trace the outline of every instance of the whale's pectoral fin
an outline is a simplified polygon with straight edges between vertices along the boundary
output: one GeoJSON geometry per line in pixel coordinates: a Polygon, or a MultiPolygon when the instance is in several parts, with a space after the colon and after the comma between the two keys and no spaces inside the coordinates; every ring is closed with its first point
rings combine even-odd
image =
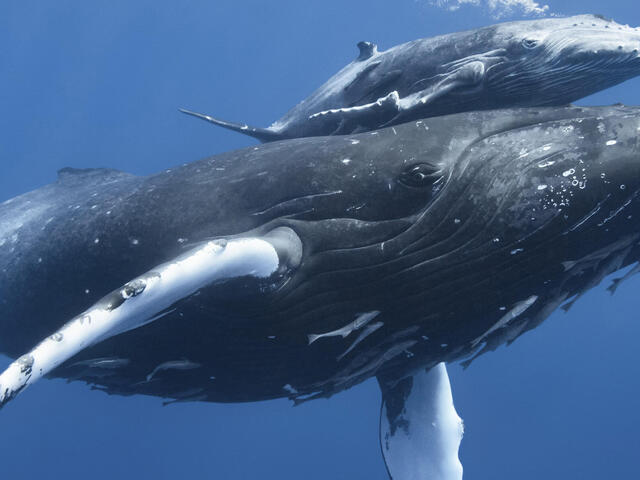
{"type": "Polygon", "coordinates": [[[381,448],[390,478],[394,480],[412,480],[416,479],[443,480],[462,480],[462,466],[458,458],[458,450],[463,434],[463,425],[454,407],[448,375],[444,363],[440,363],[428,371],[421,370],[412,376],[391,384],[379,378],[383,399],[380,422],[380,436],[381,448]]]}
{"type": "MultiPolygon", "coordinates": [[[[405,97],[400,97],[397,91],[392,91],[370,103],[326,110],[315,113],[309,116],[309,122],[321,122],[326,126],[333,128],[333,134],[346,134],[389,126],[429,114],[429,106],[440,98],[454,91],[476,87],[481,84],[484,77],[485,67],[481,61],[473,61],[430,80],[429,86],[405,97]]],[[[370,98],[374,95],[388,93],[388,86],[394,82],[403,73],[399,70],[393,70],[382,76],[365,90],[364,94],[361,98],[370,98]]],[[[344,88],[345,90],[353,88],[355,84],[361,89],[361,83],[368,79],[368,75],[379,63],[374,62],[344,88]]]]}
{"type": "Polygon", "coordinates": [[[285,227],[275,229],[263,236],[241,236],[223,240],[212,240],[194,247],[170,261],[159,265],[113,291],[81,314],[72,319],[56,332],[39,343],[35,348],[12,363],[0,376],[0,408],[25,388],[82,350],[116,335],[142,326],[160,318],[176,303],[191,296],[200,290],[234,278],[252,277],[265,280],[267,286],[274,282],[274,287],[299,264],[302,254],[302,246],[298,237],[291,229],[285,227]]]}
{"type": "Polygon", "coordinates": [[[253,127],[248,125],[225,121],[211,116],[188,110],[180,108],[179,110],[184,113],[233,131],[256,138],[262,142],[268,142],[280,140],[284,138],[281,134],[267,128],[263,128],[253,127]]]}
{"type": "Polygon", "coordinates": [[[398,114],[399,110],[398,104],[399,98],[397,91],[393,91],[388,94],[371,103],[349,107],[331,109],[315,113],[309,116],[309,122],[321,122],[325,125],[329,125],[333,126],[333,134],[347,134],[352,133],[357,130],[368,130],[377,128],[385,121],[392,118],[398,114]]]}
{"type": "Polygon", "coordinates": [[[469,89],[475,88],[481,84],[485,75],[485,64],[481,61],[472,61],[452,71],[432,79],[432,84],[426,88],[400,99],[399,104],[399,113],[387,124],[398,123],[409,117],[413,118],[423,113],[429,114],[429,106],[436,101],[449,94],[458,91],[463,92],[469,89]]]}

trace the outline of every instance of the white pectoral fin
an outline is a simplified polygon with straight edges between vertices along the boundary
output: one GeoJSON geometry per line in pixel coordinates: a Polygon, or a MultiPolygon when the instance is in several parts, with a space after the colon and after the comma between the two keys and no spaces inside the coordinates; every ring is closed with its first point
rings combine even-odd
{"type": "Polygon", "coordinates": [[[454,407],[448,375],[444,363],[440,363],[428,371],[422,370],[390,387],[386,387],[380,381],[383,395],[380,423],[380,439],[383,456],[391,479],[396,480],[461,480],[463,469],[458,457],[458,450],[463,434],[463,424],[454,407]]]}
{"type": "MultiPolygon", "coordinates": [[[[310,121],[318,120],[325,121],[332,121],[335,125],[356,124],[362,123],[367,125],[372,118],[381,119],[383,120],[395,116],[399,110],[399,96],[397,91],[393,91],[382,97],[378,98],[376,101],[366,104],[340,108],[330,109],[315,113],[309,116],[310,121]]],[[[342,133],[338,131],[336,134],[342,133]]]]}
{"type": "Polygon", "coordinates": [[[485,72],[484,64],[480,61],[472,61],[449,72],[438,76],[443,77],[426,88],[400,99],[398,103],[399,112],[397,116],[387,124],[397,123],[407,116],[422,112],[437,100],[459,89],[472,88],[480,84],[484,78],[485,72]]]}
{"type": "Polygon", "coordinates": [[[268,278],[278,270],[282,260],[288,263],[299,258],[301,245],[296,242],[297,236],[289,229],[277,229],[263,237],[236,238],[226,241],[210,241],[195,247],[169,262],[161,264],[109,294],[88,309],[65,324],[61,329],[39,343],[35,348],[12,363],[0,376],[0,408],[22,390],[82,350],[120,333],[137,328],[162,317],[162,313],[179,301],[216,282],[246,276],[268,278]]]}

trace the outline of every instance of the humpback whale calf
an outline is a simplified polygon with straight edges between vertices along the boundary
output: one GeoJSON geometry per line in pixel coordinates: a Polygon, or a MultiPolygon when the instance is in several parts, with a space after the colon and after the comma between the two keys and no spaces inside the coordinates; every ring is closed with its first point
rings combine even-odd
{"type": "Polygon", "coordinates": [[[266,129],[224,121],[187,110],[182,111],[218,125],[256,138],[264,142],[299,137],[357,133],[428,117],[475,110],[535,106],[561,106],[634,77],[640,73],[640,30],[617,24],[600,16],[582,15],[566,18],[551,18],[498,24],[474,30],[412,41],[381,52],[371,42],[360,42],[360,55],[332,77],[323,85],[266,129]]]}
{"type": "Polygon", "coordinates": [[[460,479],[463,472],[457,454],[462,432],[443,362],[471,359],[538,326],[550,313],[599,283],[607,275],[639,260],[640,109],[636,107],[514,109],[467,113],[431,118],[354,136],[302,138],[225,153],[146,177],[105,169],[63,169],[54,183],[0,204],[0,351],[17,359],[0,375],[0,405],[5,405],[43,375],[79,379],[115,395],[148,394],[181,401],[239,402],[288,397],[297,403],[330,396],[376,375],[383,394],[379,441],[392,478],[460,479]]]}

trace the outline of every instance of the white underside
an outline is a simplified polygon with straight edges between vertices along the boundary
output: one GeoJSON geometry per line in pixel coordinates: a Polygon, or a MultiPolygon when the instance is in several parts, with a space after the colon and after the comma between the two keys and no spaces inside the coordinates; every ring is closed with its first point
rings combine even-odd
{"type": "Polygon", "coordinates": [[[161,317],[162,312],[178,301],[192,295],[200,289],[218,281],[245,276],[267,278],[277,270],[279,265],[278,255],[273,245],[264,239],[256,238],[234,239],[226,243],[211,241],[194,248],[172,261],[158,266],[122,287],[120,294],[124,301],[117,308],[109,309],[105,301],[107,297],[67,323],[58,331],[37,345],[34,349],[11,364],[0,376],[0,406],[24,388],[49,372],[85,348],[118,334],[141,326],[161,317]],[[127,286],[136,283],[144,285],[144,289],[132,297],[124,293],[127,286]]]}
{"type": "Polygon", "coordinates": [[[402,412],[393,430],[388,421],[387,409],[390,399],[385,399],[381,414],[380,435],[382,452],[390,475],[393,480],[462,480],[463,469],[458,457],[458,450],[463,434],[463,424],[454,407],[447,371],[444,362],[427,371],[422,370],[413,376],[413,385],[409,394],[404,400],[402,412]]]}

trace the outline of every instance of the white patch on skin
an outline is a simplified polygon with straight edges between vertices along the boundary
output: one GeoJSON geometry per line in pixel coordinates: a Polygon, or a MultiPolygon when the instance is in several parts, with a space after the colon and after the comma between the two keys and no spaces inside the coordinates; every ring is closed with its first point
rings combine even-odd
{"type": "MultiPolygon", "coordinates": [[[[392,91],[384,97],[380,98],[374,102],[358,106],[332,109],[326,110],[310,115],[309,119],[320,117],[329,114],[346,113],[366,111],[370,110],[375,106],[381,106],[385,104],[393,104],[397,105],[400,99],[399,95],[397,91],[392,91]]],[[[378,132],[371,132],[372,135],[378,132]]]]}
{"type": "Polygon", "coordinates": [[[541,168],[545,168],[554,164],[555,164],[555,161],[546,161],[538,164],[538,167],[541,168]]]}
{"type": "Polygon", "coordinates": [[[321,338],[340,336],[345,339],[353,331],[363,327],[380,314],[380,311],[373,311],[360,314],[358,316],[355,320],[341,328],[333,331],[321,334],[309,334],[308,339],[309,345],[321,338]]]}
{"type": "Polygon", "coordinates": [[[18,233],[22,227],[34,221],[39,217],[43,216],[49,207],[44,205],[37,205],[25,204],[22,211],[18,211],[9,216],[5,215],[2,221],[0,221],[0,238],[4,240],[0,246],[4,245],[6,242],[6,238],[11,238],[15,242],[18,238],[18,233]]]}
{"type": "Polygon", "coordinates": [[[262,238],[238,238],[227,242],[225,246],[216,241],[210,241],[198,246],[169,262],[159,265],[106,297],[64,325],[56,334],[62,334],[60,342],[46,338],[30,352],[12,363],[0,376],[0,406],[12,398],[19,392],[82,350],[113,336],[142,326],[165,314],[173,304],[192,295],[202,288],[218,281],[250,275],[259,278],[267,278],[279,268],[278,254],[272,244],[262,238]],[[119,302],[115,308],[109,309],[108,303],[119,302]],[[25,367],[25,359],[29,360],[29,365],[25,367]]]}

